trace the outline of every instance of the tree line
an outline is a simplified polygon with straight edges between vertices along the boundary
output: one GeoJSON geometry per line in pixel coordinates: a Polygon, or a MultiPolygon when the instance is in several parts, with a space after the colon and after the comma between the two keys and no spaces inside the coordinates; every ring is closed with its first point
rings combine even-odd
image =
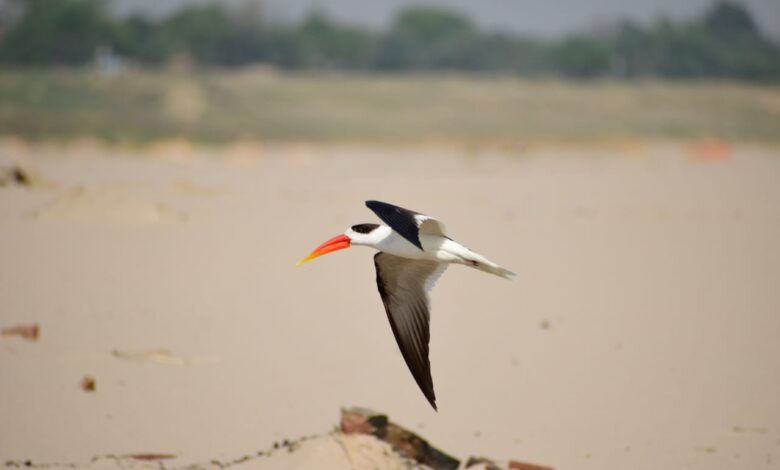
{"type": "Polygon", "coordinates": [[[287,69],[331,69],[369,71],[417,71],[444,70],[541,76],[554,75],[573,77],[718,77],[751,80],[777,80],[780,76],[780,46],[763,35],[748,11],[742,6],[728,2],[718,3],[694,20],[682,21],[660,19],[649,27],[626,21],[599,30],[550,40],[479,30],[467,16],[431,7],[411,7],[401,11],[386,31],[375,31],[336,22],[323,13],[314,12],[295,25],[266,21],[260,9],[249,7],[231,10],[214,3],[189,5],[162,19],[143,16],[117,17],[108,13],[104,0],[15,0],[9,4],[17,9],[18,15],[5,14],[0,25],[0,64],[16,66],[86,65],[94,60],[96,50],[109,48],[122,59],[144,66],[161,66],[178,57],[189,57],[200,65],[227,67],[264,63],[287,69]]]}

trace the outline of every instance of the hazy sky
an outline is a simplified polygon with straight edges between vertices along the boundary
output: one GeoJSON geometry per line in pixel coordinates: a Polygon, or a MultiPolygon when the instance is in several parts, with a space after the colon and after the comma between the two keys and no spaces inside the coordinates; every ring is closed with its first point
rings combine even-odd
{"type": "MultiPolygon", "coordinates": [[[[327,13],[335,19],[376,27],[385,27],[400,8],[414,4],[423,4],[447,7],[469,15],[482,27],[548,36],[573,31],[587,29],[592,26],[610,22],[620,18],[628,18],[643,22],[650,21],[662,14],[676,18],[690,18],[713,4],[717,0],[427,0],[423,1],[401,0],[222,0],[233,3],[256,1],[264,5],[267,12],[274,17],[295,20],[315,8],[327,13]]],[[[776,38],[780,38],[780,0],[731,0],[745,5],[751,10],[762,29],[776,38]]],[[[184,3],[204,0],[114,0],[122,10],[140,7],[162,13],[184,3]]]]}

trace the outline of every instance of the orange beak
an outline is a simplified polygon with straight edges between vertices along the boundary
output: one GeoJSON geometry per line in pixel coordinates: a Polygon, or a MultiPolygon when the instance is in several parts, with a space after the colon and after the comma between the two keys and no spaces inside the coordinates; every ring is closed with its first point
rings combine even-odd
{"type": "Polygon", "coordinates": [[[331,252],[347,248],[351,246],[351,240],[348,236],[341,234],[328,240],[319,246],[306,257],[297,262],[295,266],[299,266],[315,258],[331,252]]]}

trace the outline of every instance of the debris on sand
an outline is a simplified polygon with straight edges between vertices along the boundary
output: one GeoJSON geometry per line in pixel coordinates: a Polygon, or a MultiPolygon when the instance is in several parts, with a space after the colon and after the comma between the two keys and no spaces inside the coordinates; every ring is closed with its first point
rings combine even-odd
{"type": "Polygon", "coordinates": [[[17,336],[30,341],[37,341],[39,337],[40,329],[39,325],[36,323],[34,324],[22,324],[4,328],[1,331],[2,336],[17,336]]]}
{"type": "Polygon", "coordinates": [[[94,377],[87,375],[82,380],[80,383],[80,387],[86,392],[96,392],[96,382],[94,377]]]}
{"type": "Polygon", "coordinates": [[[467,462],[465,467],[466,469],[481,470],[554,470],[550,467],[537,465],[515,460],[511,460],[502,465],[491,459],[482,457],[470,457],[467,462]]]}
{"type": "Polygon", "coordinates": [[[501,470],[501,467],[492,460],[487,458],[481,457],[470,457],[466,463],[465,468],[467,469],[471,469],[477,466],[481,466],[480,468],[484,470],[501,470]]]}
{"type": "Polygon", "coordinates": [[[167,460],[176,458],[176,455],[172,454],[152,453],[140,453],[136,454],[129,454],[124,457],[135,460],[146,461],[152,461],[167,460]]]}
{"type": "Polygon", "coordinates": [[[30,177],[27,171],[17,165],[15,165],[8,167],[0,167],[0,186],[12,186],[10,185],[26,186],[30,186],[30,177]]]}
{"type": "MultiPolygon", "coordinates": [[[[177,465],[173,460],[183,457],[175,454],[151,452],[118,455],[114,454],[96,456],[86,463],[39,463],[28,460],[6,461],[6,467],[50,469],[61,468],[92,470],[224,470],[228,468],[239,470],[257,469],[274,470],[293,468],[304,469],[332,470],[348,468],[355,470],[371,469],[394,470],[454,470],[460,468],[460,462],[429,444],[425,439],[390,421],[386,415],[362,408],[347,408],[341,410],[340,426],[329,433],[302,437],[294,440],[288,439],[273,443],[269,448],[229,459],[212,459],[206,462],[177,465]]],[[[552,470],[551,468],[512,460],[499,463],[492,459],[471,457],[465,467],[471,470],[552,470]]]]}
{"type": "Polygon", "coordinates": [[[9,187],[16,186],[29,188],[52,187],[55,185],[47,180],[36,172],[18,164],[12,164],[7,166],[0,166],[0,187],[9,187]]]}
{"type": "Polygon", "coordinates": [[[345,434],[369,434],[391,445],[393,449],[403,456],[430,467],[435,470],[453,470],[458,468],[460,464],[458,460],[431,446],[426,440],[407,430],[389,421],[387,416],[362,408],[351,408],[341,410],[341,431],[345,434]]]}
{"type": "Polygon", "coordinates": [[[542,466],[514,460],[510,460],[507,468],[510,470],[554,470],[550,467],[542,466]]]}
{"type": "Polygon", "coordinates": [[[113,350],[112,355],[118,358],[137,361],[148,362],[152,362],[171,365],[186,365],[187,361],[183,358],[176,356],[170,351],[166,349],[160,348],[159,349],[136,351],[127,351],[113,350]]]}
{"type": "Polygon", "coordinates": [[[23,186],[29,185],[30,179],[26,172],[18,166],[13,167],[0,169],[0,185],[5,186],[5,185],[16,184],[23,186]]]}
{"type": "MultiPolygon", "coordinates": [[[[410,431],[390,421],[386,415],[362,408],[350,408],[341,410],[341,420],[340,431],[345,435],[363,434],[372,436],[389,444],[395,452],[406,458],[414,461],[426,468],[437,470],[453,470],[459,468],[460,462],[429,444],[426,440],[410,431]]],[[[500,464],[495,460],[481,457],[470,457],[467,461],[465,468],[471,468],[483,470],[554,470],[550,467],[515,460],[504,461],[500,464]]]]}

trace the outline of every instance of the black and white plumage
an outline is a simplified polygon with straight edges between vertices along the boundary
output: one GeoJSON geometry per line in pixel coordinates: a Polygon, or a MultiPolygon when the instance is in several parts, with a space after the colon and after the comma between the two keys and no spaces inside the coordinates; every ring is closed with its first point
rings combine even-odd
{"type": "Polygon", "coordinates": [[[445,230],[444,225],[437,220],[419,213],[390,204],[378,201],[371,200],[366,202],[366,206],[374,212],[379,218],[393,229],[397,233],[422,250],[424,250],[419,237],[421,233],[432,235],[445,236],[445,230]]]}
{"type": "Polygon", "coordinates": [[[431,405],[436,409],[435,396],[429,363],[430,313],[428,293],[450,263],[462,264],[509,279],[514,274],[446,236],[444,225],[436,219],[410,210],[379,201],[367,201],[366,205],[387,225],[361,224],[353,226],[344,233],[328,240],[299,262],[301,264],[321,255],[354,245],[362,245],[372,247],[380,251],[374,257],[377,276],[377,285],[394,335],[405,361],[418,385],[431,405]]]}

